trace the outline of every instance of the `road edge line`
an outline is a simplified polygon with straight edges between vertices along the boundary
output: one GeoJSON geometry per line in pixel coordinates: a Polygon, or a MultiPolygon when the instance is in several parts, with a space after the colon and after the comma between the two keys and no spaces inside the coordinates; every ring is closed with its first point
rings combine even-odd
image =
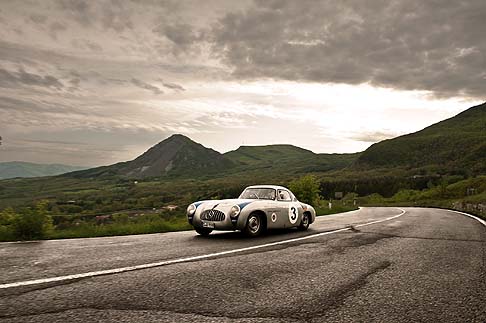
{"type": "Polygon", "coordinates": [[[486,221],[478,217],[471,214],[460,211],[455,210],[447,209],[448,211],[461,214],[467,216],[476,220],[485,226],[486,226],[486,221]]]}

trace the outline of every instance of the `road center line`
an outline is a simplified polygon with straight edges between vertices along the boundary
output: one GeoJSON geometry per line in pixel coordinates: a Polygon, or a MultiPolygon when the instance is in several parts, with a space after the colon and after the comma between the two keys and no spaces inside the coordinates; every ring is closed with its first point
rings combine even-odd
{"type": "MultiPolygon", "coordinates": [[[[103,270],[63,276],[54,277],[32,280],[16,282],[4,284],[0,284],[0,289],[6,289],[15,287],[35,285],[47,283],[67,281],[91,277],[114,274],[138,270],[175,264],[216,257],[225,255],[238,253],[257,249],[286,244],[305,240],[313,238],[332,234],[347,231],[351,229],[350,227],[319,233],[302,237],[285,240],[247,247],[202,255],[175,259],[140,265],[103,270]]],[[[406,211],[400,208],[396,208],[402,211],[397,215],[383,219],[354,226],[356,227],[361,227],[391,220],[399,217],[406,213],[406,211]]]]}

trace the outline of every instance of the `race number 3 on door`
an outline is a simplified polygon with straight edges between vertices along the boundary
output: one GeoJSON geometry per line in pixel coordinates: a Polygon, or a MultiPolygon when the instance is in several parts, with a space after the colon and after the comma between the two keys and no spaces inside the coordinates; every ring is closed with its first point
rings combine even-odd
{"type": "Polygon", "coordinates": [[[289,209],[289,219],[292,224],[295,224],[297,220],[298,216],[298,211],[296,207],[292,205],[291,205],[289,209]]]}

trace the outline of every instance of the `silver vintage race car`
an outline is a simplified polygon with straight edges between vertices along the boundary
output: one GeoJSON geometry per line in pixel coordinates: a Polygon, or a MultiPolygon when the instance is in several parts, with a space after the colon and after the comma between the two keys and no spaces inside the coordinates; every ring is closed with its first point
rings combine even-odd
{"type": "Polygon", "coordinates": [[[282,186],[264,185],[250,186],[243,191],[238,199],[210,200],[196,202],[188,206],[187,211],[188,222],[195,228],[196,232],[202,235],[208,235],[214,230],[239,230],[250,236],[257,236],[267,229],[296,227],[301,230],[306,230],[310,224],[315,221],[316,214],[314,208],[309,205],[298,201],[291,191],[282,186]]]}

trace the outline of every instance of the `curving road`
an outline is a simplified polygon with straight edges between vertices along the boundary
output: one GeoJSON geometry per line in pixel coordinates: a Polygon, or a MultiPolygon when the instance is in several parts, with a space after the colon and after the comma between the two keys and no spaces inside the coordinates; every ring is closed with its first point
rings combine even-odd
{"type": "Polygon", "coordinates": [[[0,244],[0,322],[84,322],[88,321],[119,322],[159,321],[166,322],[418,322],[486,322],[486,226],[474,219],[452,211],[416,208],[372,208],[364,208],[358,211],[318,218],[307,232],[277,231],[256,239],[249,239],[232,232],[216,233],[207,238],[199,237],[193,232],[186,232],[133,236],[0,244]]]}

